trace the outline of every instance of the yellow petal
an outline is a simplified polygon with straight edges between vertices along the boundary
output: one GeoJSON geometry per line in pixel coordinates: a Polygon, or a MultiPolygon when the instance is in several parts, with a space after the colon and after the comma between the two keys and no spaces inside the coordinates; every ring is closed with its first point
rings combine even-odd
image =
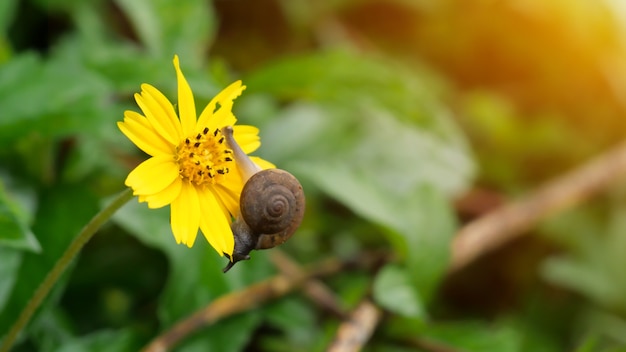
{"type": "Polygon", "coordinates": [[[256,150],[261,145],[260,138],[258,135],[259,129],[253,126],[243,125],[237,125],[233,127],[233,135],[242,150],[247,154],[252,152],[256,150]]]}
{"type": "Polygon", "coordinates": [[[174,110],[172,103],[158,90],[154,87],[148,84],[141,84],[142,92],[142,96],[150,109],[159,120],[159,124],[169,131],[175,138],[177,140],[182,140],[183,138],[180,122],[174,110]]]}
{"type": "Polygon", "coordinates": [[[127,178],[125,184],[133,189],[135,195],[149,195],[154,194],[163,190],[168,186],[178,177],[179,173],[178,167],[174,160],[173,156],[169,155],[159,155],[150,158],[143,162],[130,173],[127,178]]]}
{"type": "MultiPolygon", "coordinates": [[[[214,127],[221,128],[225,126],[232,126],[236,124],[237,120],[236,118],[230,109],[222,108],[216,112],[210,119],[206,119],[206,125],[210,128],[214,127]]],[[[198,128],[205,125],[198,124],[198,128]]]]}
{"type": "Polygon", "coordinates": [[[194,132],[196,124],[196,117],[195,104],[193,94],[180,68],[178,56],[175,54],[173,61],[177,75],[178,89],[178,106],[183,136],[190,136],[194,132]]]}
{"type": "Polygon", "coordinates": [[[264,170],[267,169],[271,169],[276,168],[276,166],[270,162],[263,159],[259,157],[251,156],[250,155],[250,159],[262,169],[264,170]]]}
{"type": "Polygon", "coordinates": [[[139,119],[129,117],[135,115],[142,116],[132,111],[126,111],[124,122],[117,122],[118,127],[126,137],[130,139],[136,146],[146,153],[152,156],[163,154],[172,154],[174,146],[161,137],[149,124],[146,119],[142,117],[139,119]]]}
{"type": "Polygon", "coordinates": [[[167,118],[162,116],[162,112],[160,110],[154,111],[151,109],[154,108],[154,104],[150,104],[147,100],[148,98],[142,94],[136,93],[134,96],[136,102],[144,114],[147,120],[154,129],[157,132],[172,145],[176,145],[179,141],[175,133],[175,131],[167,127],[166,122],[167,118]]]}
{"type": "Polygon", "coordinates": [[[198,120],[198,126],[215,126],[220,128],[223,126],[232,125],[237,121],[231,112],[234,100],[245,90],[246,86],[242,86],[242,81],[238,80],[224,89],[212,99],[202,112],[198,120]],[[219,102],[219,110],[216,111],[217,105],[219,102]]]}
{"type": "MultiPolygon", "coordinates": [[[[237,184],[232,182],[224,181],[220,183],[215,185],[216,193],[219,198],[221,202],[232,216],[237,217],[240,211],[239,199],[242,188],[241,183],[237,184]]],[[[236,174],[233,172],[229,175],[228,179],[230,179],[232,174],[236,174]]]]}
{"type": "Polygon", "coordinates": [[[200,206],[202,210],[202,216],[200,222],[200,227],[205,237],[211,246],[221,255],[225,253],[231,256],[234,248],[234,238],[228,221],[213,192],[207,188],[200,191],[200,206]]]}
{"type": "Polygon", "coordinates": [[[152,209],[160,208],[166,205],[170,204],[179,196],[181,189],[183,183],[181,178],[177,176],[171,184],[161,191],[155,194],[145,196],[141,197],[144,201],[148,203],[148,207],[152,209]]]}
{"type": "Polygon", "coordinates": [[[193,246],[198,230],[201,216],[198,194],[195,187],[190,182],[183,182],[179,196],[171,203],[171,226],[173,234],[177,242],[185,244],[189,247],[193,246]]]}

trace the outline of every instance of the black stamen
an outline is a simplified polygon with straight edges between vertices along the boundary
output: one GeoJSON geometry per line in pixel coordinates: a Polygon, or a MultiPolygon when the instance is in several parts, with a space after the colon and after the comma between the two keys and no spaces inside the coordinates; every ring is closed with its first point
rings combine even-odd
{"type": "Polygon", "coordinates": [[[200,142],[196,142],[195,144],[194,142],[194,147],[196,147],[196,148],[200,146],[201,143],[200,142]]]}
{"type": "Polygon", "coordinates": [[[196,161],[195,164],[196,166],[200,165],[200,161],[196,161]]]}
{"type": "Polygon", "coordinates": [[[224,137],[222,137],[218,140],[218,143],[221,143],[219,144],[223,143],[224,139],[224,137]]]}
{"type": "Polygon", "coordinates": [[[228,161],[232,161],[233,159],[229,157],[225,157],[225,159],[224,160],[228,162],[228,161]]]}
{"type": "Polygon", "coordinates": [[[204,172],[201,170],[200,170],[196,173],[200,176],[202,176],[204,172]]]}
{"type": "Polygon", "coordinates": [[[201,134],[198,134],[196,137],[197,140],[200,140],[202,136],[201,134]]]}
{"type": "Polygon", "coordinates": [[[218,169],[217,172],[219,174],[224,175],[225,173],[226,172],[222,169],[218,169]]]}
{"type": "Polygon", "coordinates": [[[185,143],[188,144],[190,143],[190,140],[187,138],[186,137],[185,143]]]}
{"type": "Polygon", "coordinates": [[[189,154],[189,158],[193,158],[195,154],[192,152],[190,153],[189,154]]]}
{"type": "Polygon", "coordinates": [[[215,138],[220,131],[219,128],[217,128],[214,132],[213,134],[215,138]]]}
{"type": "Polygon", "coordinates": [[[208,133],[209,129],[210,128],[206,127],[203,129],[203,134],[207,135],[206,134],[208,133]]]}
{"type": "Polygon", "coordinates": [[[226,154],[232,154],[232,150],[228,149],[225,149],[224,152],[226,154]]]}

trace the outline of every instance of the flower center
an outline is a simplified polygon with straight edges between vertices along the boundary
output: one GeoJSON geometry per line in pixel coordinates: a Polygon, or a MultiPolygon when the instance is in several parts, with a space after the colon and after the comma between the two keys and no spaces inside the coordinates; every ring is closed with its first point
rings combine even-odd
{"type": "Polygon", "coordinates": [[[177,148],[176,160],[179,166],[179,173],[183,180],[187,180],[199,186],[201,185],[214,184],[221,182],[229,172],[228,164],[233,161],[232,154],[232,150],[227,147],[220,129],[216,128],[212,133],[207,126],[203,131],[194,136],[185,139],[177,148]]]}

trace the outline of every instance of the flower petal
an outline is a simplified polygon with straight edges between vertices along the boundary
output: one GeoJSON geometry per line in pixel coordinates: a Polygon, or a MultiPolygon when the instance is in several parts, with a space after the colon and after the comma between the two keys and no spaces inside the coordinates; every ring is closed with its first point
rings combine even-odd
{"type": "Polygon", "coordinates": [[[135,195],[149,195],[157,193],[163,190],[168,186],[178,177],[179,173],[178,167],[174,160],[173,156],[169,155],[159,155],[150,158],[143,162],[130,173],[126,179],[125,184],[133,189],[135,195]]]}
{"type": "Polygon", "coordinates": [[[215,126],[219,128],[229,125],[233,125],[236,121],[236,119],[232,113],[233,102],[246,88],[239,79],[224,89],[214,97],[204,109],[198,119],[198,126],[215,126]],[[216,111],[217,105],[219,102],[219,110],[216,111]]]}
{"type": "Polygon", "coordinates": [[[200,196],[199,198],[202,211],[202,216],[200,222],[200,227],[205,237],[212,247],[221,255],[225,253],[231,256],[234,248],[234,237],[227,219],[213,192],[206,187],[204,190],[199,190],[200,196]]]}
{"type": "Polygon", "coordinates": [[[179,115],[181,123],[183,136],[190,136],[194,132],[196,124],[196,115],[194,98],[191,89],[184,76],[180,68],[178,56],[175,54],[173,61],[177,75],[178,87],[178,105],[179,115]]]}
{"type": "Polygon", "coordinates": [[[277,167],[274,164],[259,157],[253,156],[248,157],[263,170],[268,169],[272,169],[277,167]]]}
{"type": "Polygon", "coordinates": [[[182,131],[180,121],[176,114],[176,113],[172,104],[161,92],[154,87],[148,84],[141,84],[142,92],[142,96],[145,102],[158,120],[159,124],[164,128],[167,129],[174,138],[179,141],[183,139],[182,131]]]}
{"type": "Polygon", "coordinates": [[[189,247],[192,247],[198,231],[201,213],[197,190],[190,182],[183,182],[179,196],[171,203],[171,226],[173,234],[177,242],[185,244],[189,247]]]}
{"type": "Polygon", "coordinates": [[[176,145],[179,141],[173,130],[167,127],[167,117],[163,118],[160,108],[155,111],[151,109],[155,107],[154,104],[149,104],[145,95],[135,93],[134,97],[136,102],[144,114],[147,120],[154,129],[156,131],[165,139],[172,145],[176,145]]]}
{"type": "Polygon", "coordinates": [[[257,127],[246,125],[237,125],[233,127],[233,136],[240,147],[244,153],[248,154],[256,150],[261,145],[260,138],[258,135],[259,131],[257,127]]]}
{"type": "Polygon", "coordinates": [[[236,174],[234,171],[227,179],[220,183],[215,185],[215,193],[219,198],[221,202],[233,217],[237,217],[240,211],[239,200],[242,188],[241,179],[238,184],[237,182],[230,181],[232,175],[236,174]]]}
{"type": "Polygon", "coordinates": [[[136,146],[149,155],[153,156],[173,153],[173,146],[157,133],[150,125],[144,117],[133,111],[126,111],[124,122],[118,122],[117,125],[124,135],[132,141],[136,146]]]}
{"type": "Polygon", "coordinates": [[[176,177],[172,183],[161,191],[157,193],[145,196],[140,197],[140,200],[148,203],[148,207],[152,209],[156,209],[172,203],[174,199],[178,197],[181,191],[183,181],[180,177],[176,177]]]}

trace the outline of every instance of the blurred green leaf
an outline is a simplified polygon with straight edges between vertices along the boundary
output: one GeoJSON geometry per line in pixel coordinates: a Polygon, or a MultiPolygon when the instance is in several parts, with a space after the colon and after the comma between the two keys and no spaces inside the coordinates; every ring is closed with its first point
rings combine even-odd
{"type": "Polygon", "coordinates": [[[463,322],[465,323],[436,324],[431,325],[426,329],[425,336],[444,342],[448,345],[463,349],[469,352],[494,351],[505,352],[519,352],[521,336],[513,329],[507,326],[487,325],[479,323],[463,322]]]}
{"type": "Polygon", "coordinates": [[[408,272],[404,269],[396,265],[388,264],[379,271],[374,281],[373,288],[373,296],[376,302],[382,307],[387,310],[400,315],[409,317],[425,319],[425,311],[423,305],[419,296],[411,282],[408,272]]]}
{"type": "Polygon", "coordinates": [[[0,183],[0,247],[4,246],[19,249],[24,249],[36,252],[41,250],[39,243],[23,219],[23,216],[17,211],[18,205],[10,199],[4,188],[2,183],[0,183]]]}
{"type": "MultiPolygon", "coordinates": [[[[166,285],[160,302],[159,315],[163,328],[168,327],[199,309],[211,303],[211,301],[222,295],[236,290],[267,277],[272,271],[271,266],[264,252],[253,253],[251,261],[239,263],[225,275],[221,270],[228,263],[224,257],[220,257],[206,242],[200,232],[192,249],[182,245],[177,245],[171,233],[168,208],[156,209],[148,209],[145,204],[140,204],[134,199],[116,213],[114,220],[129,232],[148,245],[160,249],[168,256],[171,267],[166,285]]],[[[198,348],[225,351],[239,351],[247,342],[252,332],[261,323],[260,316],[252,312],[213,325],[197,337],[185,342],[182,350],[198,348]]]]}
{"type": "Polygon", "coordinates": [[[410,120],[431,128],[440,125],[439,118],[431,113],[438,108],[433,95],[438,83],[433,79],[434,76],[421,71],[419,78],[414,72],[390,60],[363,55],[345,50],[335,50],[282,59],[255,72],[245,79],[252,93],[260,91],[273,94],[283,99],[299,99],[337,104],[358,105],[364,102],[369,102],[394,113],[402,119],[410,120]]]}
{"type": "Polygon", "coordinates": [[[302,346],[312,346],[319,338],[320,330],[315,311],[311,304],[301,298],[293,297],[288,297],[276,302],[269,304],[263,309],[266,322],[273,328],[277,329],[282,332],[280,335],[264,339],[260,342],[266,350],[279,351],[287,351],[310,350],[308,349],[303,349],[302,346]]]}
{"type": "Polygon", "coordinates": [[[199,0],[185,0],[173,2],[166,0],[115,0],[129,18],[142,42],[151,53],[161,56],[168,57],[178,54],[182,59],[196,66],[204,61],[204,56],[216,29],[216,23],[212,9],[207,1],[199,0]]]}
{"type": "Polygon", "coordinates": [[[0,258],[2,258],[2,265],[0,265],[0,311],[2,311],[9,297],[14,284],[17,279],[17,273],[21,264],[22,252],[18,250],[11,248],[0,247],[0,258]]]}
{"type": "Polygon", "coordinates": [[[88,334],[72,340],[65,343],[56,350],[58,352],[96,352],[115,351],[120,352],[129,351],[136,351],[138,347],[131,331],[129,330],[120,330],[116,331],[108,330],[103,330],[88,334]]]}
{"type": "MultiPolygon", "coordinates": [[[[333,137],[328,137],[328,144],[320,146],[321,151],[313,149],[303,152],[302,156],[284,164],[285,168],[291,170],[303,179],[308,180],[364,218],[384,228],[395,250],[404,258],[422,298],[428,301],[447,264],[449,242],[455,230],[455,223],[451,208],[442,193],[453,194],[463,187],[468,180],[456,172],[465,163],[468,170],[471,164],[464,153],[453,148],[448,150],[430,135],[406,124],[374,115],[350,129],[340,123],[324,128],[322,123],[304,114],[295,114],[287,117],[287,128],[298,121],[314,121],[303,130],[313,133],[327,131],[328,135],[345,133],[346,138],[336,140],[337,146],[332,146],[333,137]],[[320,152],[321,156],[309,156],[320,152]],[[323,149],[335,149],[330,152],[323,149]]],[[[291,135],[285,131],[286,138],[296,144],[293,149],[298,150],[298,132],[291,135]]],[[[306,144],[310,136],[302,136],[299,141],[306,144]]],[[[323,115],[307,115],[319,118],[323,115]]]]}
{"type": "Polygon", "coordinates": [[[4,37],[15,15],[17,8],[18,0],[5,0],[0,2],[0,38],[4,37]]]}
{"type": "Polygon", "coordinates": [[[97,130],[101,123],[100,105],[104,103],[109,91],[106,82],[87,70],[78,63],[65,60],[44,61],[35,54],[27,53],[16,57],[0,68],[0,104],[3,108],[3,117],[0,121],[0,146],[5,146],[15,140],[30,134],[48,137],[58,137],[87,130],[97,130]]]}
{"type": "Polygon", "coordinates": [[[622,256],[626,243],[626,190],[622,188],[615,190],[612,194],[612,200],[606,213],[602,215],[592,211],[593,205],[589,205],[586,210],[580,209],[566,213],[553,220],[546,226],[547,230],[562,234],[553,236],[572,251],[568,253],[554,256],[546,260],[542,267],[542,276],[551,282],[572,289],[585,295],[602,306],[622,312],[626,312],[626,283],[623,279],[623,269],[626,265],[626,257],[622,256]]]}

